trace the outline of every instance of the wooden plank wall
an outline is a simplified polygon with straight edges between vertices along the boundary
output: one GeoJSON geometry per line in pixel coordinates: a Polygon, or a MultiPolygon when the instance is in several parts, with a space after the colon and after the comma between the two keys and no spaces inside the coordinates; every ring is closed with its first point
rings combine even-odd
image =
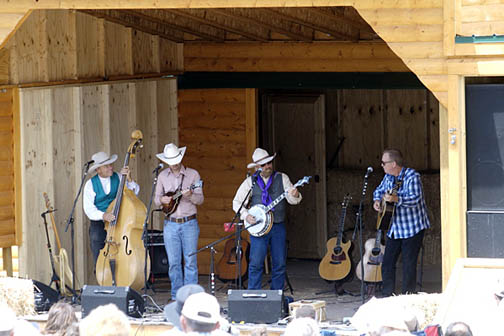
{"type": "Polygon", "coordinates": [[[460,22],[457,34],[465,36],[483,36],[504,35],[504,4],[498,1],[468,0],[462,0],[459,2],[454,2],[460,4],[460,22]]]}
{"type": "MultiPolygon", "coordinates": [[[[366,168],[370,165],[379,170],[382,150],[386,148],[398,148],[402,151],[406,161],[409,166],[421,171],[430,170],[439,170],[439,105],[433,95],[427,90],[398,90],[329,90],[329,95],[338,97],[327,100],[334,105],[328,106],[328,119],[334,118],[329,114],[336,112],[339,122],[337,126],[338,138],[345,138],[338,157],[338,168],[366,168]]],[[[333,139],[327,138],[329,154],[330,158],[336,150],[337,143],[333,133],[327,133],[333,139]]]]}
{"type": "Polygon", "coordinates": [[[71,10],[35,10],[30,14],[5,45],[0,54],[0,84],[16,84],[73,81],[96,81],[130,77],[142,75],[158,76],[183,71],[182,44],[178,44],[159,37],[99,19],[84,13],[71,10]]]}
{"type": "Polygon", "coordinates": [[[17,210],[16,205],[16,201],[21,195],[16,183],[20,177],[17,169],[19,164],[19,152],[16,151],[19,140],[19,108],[17,96],[17,89],[2,89],[0,92],[0,145],[3,149],[0,152],[0,247],[8,247],[18,244],[21,239],[21,227],[16,225],[21,219],[20,214],[17,210]]]}
{"type": "MultiPolygon", "coordinates": [[[[247,98],[253,90],[241,89],[205,89],[201,90],[179,90],[179,146],[188,146],[183,163],[187,166],[198,170],[204,182],[204,190],[205,200],[198,210],[198,216],[200,231],[199,248],[227,234],[223,231],[223,223],[231,221],[234,215],[232,208],[232,201],[236,191],[246,176],[246,165],[250,160],[252,151],[255,146],[255,138],[247,140],[246,133],[247,127],[253,131],[254,127],[246,124],[250,122],[255,123],[255,108],[250,104],[255,104],[255,100],[247,98]]],[[[204,274],[209,272],[210,258],[209,250],[198,254],[199,271],[204,274]]],[[[216,247],[218,251],[223,252],[224,241],[216,247]]],[[[221,259],[222,253],[216,255],[216,262],[221,259]]]]}
{"type": "MultiPolygon", "coordinates": [[[[63,86],[20,90],[21,109],[22,159],[23,219],[23,242],[20,252],[20,275],[46,282],[51,278],[48,254],[45,244],[45,234],[40,215],[45,209],[42,193],[47,192],[54,206],[58,210],[55,214],[56,223],[63,247],[70,253],[71,249],[70,231],[63,232],[81,181],[81,168],[94,152],[102,150],[120,156],[115,165],[117,171],[122,165],[130,139],[131,132],[136,128],[144,132],[144,146],[130,164],[133,176],[141,186],[139,197],[146,205],[149,200],[152,182],[151,170],[159,163],[154,154],[161,152],[165,142],[177,141],[176,106],[176,81],[172,79],[105,83],[97,85],[63,86]]],[[[80,284],[93,283],[92,261],[88,238],[88,222],[82,210],[82,198],[79,199],[75,214],[76,274],[80,284]]],[[[155,228],[160,228],[157,220],[155,228]]]]}

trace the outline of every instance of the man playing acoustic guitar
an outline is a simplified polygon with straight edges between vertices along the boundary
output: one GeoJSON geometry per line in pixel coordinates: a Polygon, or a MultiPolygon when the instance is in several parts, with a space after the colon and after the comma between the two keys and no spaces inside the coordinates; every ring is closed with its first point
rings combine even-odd
{"type": "Polygon", "coordinates": [[[420,176],[414,169],[403,167],[403,158],[401,152],[395,149],[386,149],[382,155],[381,164],[385,173],[383,180],[373,193],[374,207],[375,211],[381,211],[381,201],[395,203],[395,210],[391,219],[382,266],[382,273],[383,283],[382,292],[383,296],[389,296],[393,294],[395,289],[396,265],[399,255],[402,251],[403,270],[402,275],[402,294],[416,293],[416,269],[418,256],[425,230],[430,227],[420,176]],[[396,194],[389,194],[390,190],[397,190],[396,194]]]}
{"type": "MultiPolygon", "coordinates": [[[[256,172],[253,176],[245,179],[240,186],[233,201],[233,210],[237,212],[251,187],[255,181],[251,194],[250,207],[259,204],[268,205],[281,194],[288,190],[286,198],[287,202],[283,199],[273,210],[273,224],[269,232],[260,237],[250,236],[251,242],[248,282],[248,289],[261,289],[262,276],[266,254],[269,244],[272,258],[272,274],[271,289],[284,289],[286,262],[286,232],[285,223],[286,203],[297,205],[302,198],[298,190],[294,188],[289,178],[286,174],[274,171],[272,161],[277,154],[270,156],[266,150],[257,147],[252,155],[253,162],[248,165],[249,169],[255,168],[256,172]]],[[[247,209],[242,209],[240,218],[247,222],[247,226],[256,224],[256,218],[248,213],[247,209]]]]}
{"type": "Polygon", "coordinates": [[[186,284],[198,284],[198,270],[196,254],[188,256],[197,250],[199,231],[196,206],[202,204],[204,199],[202,187],[192,188],[200,179],[200,175],[196,170],[186,167],[181,163],[187,147],[178,148],[174,143],[165,145],[163,153],[155,155],[162,161],[168,164],[169,168],[164,170],[160,173],[156,187],[154,201],[157,206],[172,204],[173,192],[180,191],[181,197],[168,213],[165,219],[163,232],[165,248],[167,253],[169,265],[169,275],[171,282],[171,298],[175,301],[177,290],[186,284]],[[182,255],[184,259],[184,269],[182,272],[182,255]]]}

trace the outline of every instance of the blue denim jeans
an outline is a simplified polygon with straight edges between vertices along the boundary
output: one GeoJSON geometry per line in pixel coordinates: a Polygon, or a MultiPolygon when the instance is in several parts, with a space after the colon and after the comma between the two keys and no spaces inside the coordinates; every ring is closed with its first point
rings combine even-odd
{"type": "Polygon", "coordinates": [[[285,225],[282,221],[281,223],[274,223],[272,228],[269,233],[261,237],[250,236],[251,241],[249,270],[248,279],[248,289],[261,289],[262,276],[264,268],[264,262],[269,245],[272,261],[272,270],[271,289],[275,290],[284,288],[286,264],[286,230],[285,225]]]}
{"type": "Polygon", "coordinates": [[[97,259],[99,255],[100,250],[104,248],[107,233],[104,227],[104,221],[90,221],[89,232],[89,236],[91,248],[94,260],[94,264],[96,265],[97,259]]]}
{"type": "Polygon", "coordinates": [[[189,256],[189,254],[196,252],[197,248],[199,233],[199,228],[197,218],[183,223],[178,223],[165,220],[163,232],[165,248],[167,253],[169,264],[169,269],[168,274],[171,281],[171,291],[172,299],[175,299],[177,290],[181,287],[188,284],[198,284],[198,275],[197,258],[196,254],[189,256]],[[182,255],[184,259],[184,269],[182,269],[182,255]]]}

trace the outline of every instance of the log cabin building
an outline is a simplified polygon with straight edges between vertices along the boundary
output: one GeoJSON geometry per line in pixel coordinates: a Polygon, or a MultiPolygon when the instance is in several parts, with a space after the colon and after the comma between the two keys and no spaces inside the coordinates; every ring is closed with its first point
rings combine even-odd
{"type": "MultiPolygon", "coordinates": [[[[80,184],[83,164],[99,149],[124,156],[134,128],[144,132],[144,147],[130,165],[142,189],[139,198],[146,204],[149,200],[152,168],[157,165],[156,155],[168,141],[188,146],[184,163],[198,170],[205,182],[205,202],[199,211],[201,247],[224,235],[222,225],[233,217],[231,202],[256,145],[278,153],[275,167],[288,173],[294,181],[305,175],[314,175],[317,182],[303,188],[303,206],[292,208],[288,223],[289,257],[318,259],[324,255],[325,241],[340,229],[340,201],[349,192],[357,205],[362,191],[362,178],[369,165],[376,171],[370,178],[365,214],[366,237],[373,236],[374,215],[369,205],[372,190],[381,179],[380,154],[384,147],[398,147],[404,152],[408,165],[422,172],[432,227],[425,239],[426,262],[441,266],[445,284],[457,258],[469,256],[501,257],[499,218],[503,191],[499,178],[502,174],[499,110],[480,118],[503,99],[504,51],[503,5],[498,1],[474,0],[435,0],[231,1],[55,0],[0,0],[0,167],[0,244],[8,267],[10,246],[19,245],[19,274],[48,283],[51,273],[41,214],[46,208],[42,195],[46,191],[56,209],[56,226],[64,248],[70,250],[71,238],[64,228],[80,184]]],[[[79,200],[75,215],[76,276],[81,284],[93,282],[86,220],[79,200]]],[[[209,252],[200,253],[198,260],[201,274],[209,271],[209,252]]],[[[351,211],[344,230],[350,231],[356,220],[351,211]]],[[[154,228],[161,226],[160,213],[154,213],[154,228]]]]}

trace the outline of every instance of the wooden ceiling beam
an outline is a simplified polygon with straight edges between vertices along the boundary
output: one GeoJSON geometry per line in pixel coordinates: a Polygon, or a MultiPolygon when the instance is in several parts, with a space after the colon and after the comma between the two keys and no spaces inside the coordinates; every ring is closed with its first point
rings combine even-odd
{"type": "Polygon", "coordinates": [[[339,23],[343,24],[348,25],[354,28],[359,29],[371,30],[370,26],[366,23],[364,21],[362,22],[358,22],[354,20],[348,18],[343,15],[342,15],[335,13],[331,13],[327,11],[323,8],[315,7],[306,7],[305,9],[312,12],[324,17],[329,20],[332,21],[336,21],[339,23]]]}
{"type": "Polygon", "coordinates": [[[149,28],[136,24],[130,22],[122,18],[116,17],[107,12],[109,10],[78,10],[80,11],[93,16],[115,23],[128,27],[134,28],[135,29],[149,34],[156,35],[168,40],[179,43],[184,43],[183,39],[178,38],[173,36],[174,35],[169,35],[164,32],[154,29],[149,28]]]}
{"type": "Polygon", "coordinates": [[[314,41],[312,38],[305,35],[295,33],[281,27],[272,25],[266,22],[255,19],[234,13],[226,9],[211,9],[209,10],[220,15],[228,17],[238,21],[240,21],[246,24],[251,24],[266,28],[270,30],[287,36],[294,40],[308,42],[314,41]]]}
{"type": "Polygon", "coordinates": [[[220,23],[204,18],[198,16],[187,12],[187,10],[181,9],[167,9],[167,11],[176,15],[191,19],[210,26],[229,32],[248,38],[252,40],[264,42],[268,42],[269,40],[261,36],[238,29],[224,25],[220,23]]]}
{"type": "Polygon", "coordinates": [[[276,9],[267,8],[257,9],[269,13],[273,13],[279,17],[285,20],[293,22],[297,24],[306,26],[310,28],[330,35],[336,38],[340,38],[346,40],[353,41],[357,41],[358,37],[339,32],[329,28],[321,26],[312,22],[307,21],[283,12],[276,9]]]}
{"type": "Polygon", "coordinates": [[[154,23],[163,25],[169,27],[174,30],[176,30],[207,40],[215,42],[225,42],[222,38],[191,29],[181,25],[172,22],[168,22],[162,19],[152,16],[146,14],[142,12],[135,10],[118,10],[123,11],[147,21],[154,23]]]}

